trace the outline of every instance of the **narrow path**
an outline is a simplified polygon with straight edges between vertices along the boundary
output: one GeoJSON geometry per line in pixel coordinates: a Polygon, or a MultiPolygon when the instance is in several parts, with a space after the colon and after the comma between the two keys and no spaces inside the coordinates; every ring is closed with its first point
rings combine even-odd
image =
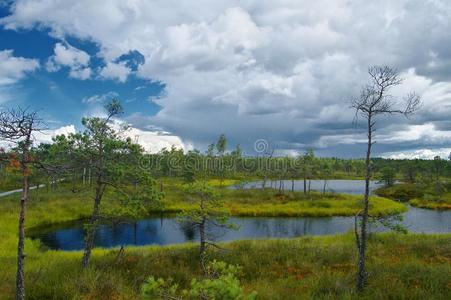
{"type": "MultiPolygon", "coordinates": [[[[15,189],[17,190],[13,190],[5,192],[0,193],[0,198],[3,197],[5,197],[12,194],[17,193],[23,192],[22,191],[22,189],[15,189]]],[[[38,186],[32,186],[31,188],[30,186],[30,190],[33,190],[38,188],[38,187],[38,186]]],[[[43,184],[39,185],[39,187],[39,188],[43,187],[45,187],[45,184],[43,184]]]]}

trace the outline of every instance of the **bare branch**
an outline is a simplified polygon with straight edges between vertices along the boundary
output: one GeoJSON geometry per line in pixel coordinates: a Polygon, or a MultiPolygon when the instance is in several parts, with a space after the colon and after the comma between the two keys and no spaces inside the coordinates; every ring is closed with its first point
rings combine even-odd
{"type": "Polygon", "coordinates": [[[41,131],[45,128],[42,119],[39,118],[36,111],[31,111],[27,108],[24,109],[20,107],[14,109],[10,109],[0,112],[0,137],[6,140],[11,142],[18,143],[23,141],[27,141],[27,143],[31,143],[32,134],[35,132],[41,131]]]}
{"type": "MultiPolygon", "coordinates": [[[[373,66],[368,69],[368,73],[370,76],[370,82],[362,88],[361,92],[359,97],[352,100],[351,107],[355,109],[356,113],[356,119],[359,114],[366,118],[382,114],[402,114],[406,116],[411,115],[419,109],[421,101],[420,97],[414,93],[408,94],[405,98],[404,96],[405,107],[401,108],[395,107],[397,102],[395,97],[388,93],[391,88],[401,84],[403,80],[400,78],[397,70],[388,66],[373,66]]],[[[373,121],[371,127],[375,126],[373,121]]]]}

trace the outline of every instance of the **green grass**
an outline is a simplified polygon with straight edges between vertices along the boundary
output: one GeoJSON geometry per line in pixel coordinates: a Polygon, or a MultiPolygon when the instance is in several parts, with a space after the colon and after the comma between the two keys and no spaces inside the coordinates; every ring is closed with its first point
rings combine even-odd
{"type": "Polygon", "coordinates": [[[410,204],[417,207],[429,209],[442,210],[447,210],[451,209],[451,194],[450,192],[437,197],[425,195],[423,198],[415,198],[411,200],[410,199],[410,204]]]}
{"type": "MultiPolygon", "coordinates": [[[[273,216],[296,217],[305,216],[314,217],[337,216],[353,216],[362,208],[362,196],[356,195],[333,194],[331,193],[323,195],[318,192],[311,192],[311,194],[306,196],[301,192],[288,192],[280,193],[273,189],[250,189],[236,190],[222,189],[219,196],[224,199],[225,205],[230,211],[232,215],[239,216],[273,216]]],[[[403,212],[408,209],[402,204],[385,198],[377,197],[371,197],[370,202],[370,211],[372,215],[384,215],[403,212]]],[[[194,205],[185,201],[183,192],[179,191],[167,192],[167,205],[165,209],[166,212],[177,212],[194,208],[194,205]]]]}
{"type": "Polygon", "coordinates": [[[427,209],[446,210],[451,209],[451,192],[446,192],[451,189],[451,187],[449,183],[443,185],[444,189],[443,193],[437,194],[435,191],[433,186],[425,187],[413,184],[398,184],[391,187],[382,188],[376,189],[376,194],[380,196],[392,199],[395,199],[403,202],[407,202],[413,206],[427,209]]]}
{"type": "Polygon", "coordinates": [[[0,193],[2,192],[6,192],[8,191],[17,189],[21,187],[21,177],[11,173],[9,173],[7,177],[5,174],[0,175],[0,193]]]}
{"type": "MultiPolygon", "coordinates": [[[[234,216],[268,216],[299,217],[304,216],[315,217],[338,216],[353,216],[361,209],[363,196],[359,195],[350,195],[330,193],[323,194],[319,192],[313,191],[308,195],[304,195],[304,193],[299,191],[292,192],[287,190],[281,193],[275,189],[229,189],[226,185],[231,185],[237,182],[230,180],[225,180],[223,189],[218,187],[219,195],[224,201],[226,206],[234,216]]],[[[175,213],[185,210],[191,209],[195,206],[186,201],[186,196],[183,190],[183,181],[175,179],[166,178],[162,180],[164,188],[166,206],[162,212],[175,213]]],[[[370,214],[377,216],[405,212],[408,208],[401,203],[382,197],[371,197],[370,202],[370,214]]],[[[212,180],[209,184],[219,185],[218,181],[212,180]]]]}
{"type": "MultiPolygon", "coordinates": [[[[215,253],[210,257],[242,266],[241,282],[246,292],[257,291],[260,299],[447,299],[450,291],[451,265],[451,235],[411,235],[379,234],[371,237],[369,244],[368,257],[369,284],[364,294],[358,295],[354,292],[356,252],[352,235],[346,235],[319,237],[307,237],[285,240],[239,241],[221,245],[229,251],[215,253]]],[[[94,251],[91,267],[83,272],[80,266],[81,252],[69,252],[55,251],[39,252],[36,245],[27,245],[27,253],[31,252],[29,248],[33,247],[33,253],[27,257],[26,272],[28,299],[139,299],[139,288],[148,276],[171,278],[185,288],[192,278],[201,277],[197,260],[198,256],[198,248],[191,244],[161,247],[127,247],[123,255],[119,255],[118,249],[98,249],[94,251]]],[[[0,275],[0,298],[5,299],[13,299],[14,269],[10,267],[0,275]]],[[[3,261],[4,265],[11,266],[15,260],[11,257],[3,261]]]]}
{"type": "MultiPolygon", "coordinates": [[[[241,241],[222,245],[230,251],[214,253],[213,257],[243,266],[242,283],[246,291],[257,290],[260,299],[445,299],[449,295],[451,284],[451,235],[414,235],[380,234],[372,236],[369,245],[369,259],[370,283],[366,292],[358,297],[354,292],[356,251],[354,238],[351,234],[325,237],[308,237],[286,240],[241,241]]],[[[42,251],[39,241],[26,239],[26,278],[28,299],[139,299],[139,287],[149,275],[166,278],[171,277],[183,286],[187,285],[192,278],[200,276],[197,247],[192,244],[162,247],[127,247],[123,256],[118,256],[118,249],[95,249],[91,267],[83,272],[80,266],[82,252],[42,251]]],[[[92,207],[92,191],[72,193],[62,186],[59,190],[48,193],[44,190],[32,191],[26,223],[28,229],[83,218],[89,215],[92,207]]],[[[231,191],[223,190],[225,201],[232,201],[236,206],[251,207],[254,214],[261,205],[266,212],[284,207],[295,209],[307,202],[305,209],[332,209],[337,212],[339,206],[350,200],[349,209],[358,209],[359,196],[354,199],[338,195],[327,195],[328,199],[319,200],[320,195],[312,194],[312,199],[303,199],[299,193],[288,193],[281,195],[274,191],[248,190],[231,191]],[[323,207],[328,203],[338,204],[331,207],[323,207]]],[[[14,286],[16,262],[18,201],[19,194],[0,199],[0,299],[12,299],[14,295],[14,286]]],[[[184,194],[179,188],[169,192],[169,185],[164,189],[175,206],[184,194]]],[[[108,192],[102,205],[115,205],[114,195],[108,192]]],[[[379,204],[375,197],[372,201],[375,210],[379,204]]],[[[395,202],[385,199],[387,205],[395,202]]]]}

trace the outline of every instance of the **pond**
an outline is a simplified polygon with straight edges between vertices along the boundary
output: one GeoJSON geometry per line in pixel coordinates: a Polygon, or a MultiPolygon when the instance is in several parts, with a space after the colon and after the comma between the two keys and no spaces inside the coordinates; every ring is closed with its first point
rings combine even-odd
{"type": "MultiPolygon", "coordinates": [[[[209,234],[219,241],[226,241],[248,239],[277,238],[289,238],[307,235],[323,235],[341,233],[353,230],[354,222],[353,217],[334,217],[312,218],[305,217],[291,218],[258,217],[260,218],[231,218],[232,222],[240,226],[239,230],[232,230],[209,228],[209,234]]],[[[164,217],[162,218],[149,218],[132,224],[102,225],[96,230],[95,246],[107,248],[125,245],[164,245],[198,241],[197,233],[190,228],[180,225],[175,217],[164,217]]],[[[410,207],[409,211],[404,214],[403,224],[410,232],[433,233],[444,233],[451,232],[451,211],[435,211],[410,207]]],[[[78,250],[83,249],[85,232],[81,223],[77,223],[58,228],[51,228],[31,235],[35,238],[40,239],[44,245],[52,249],[71,250],[78,250]]],[[[372,231],[382,231],[386,229],[376,226],[372,226],[372,231]]]]}
{"type": "MultiPolygon", "coordinates": [[[[325,183],[324,180],[310,180],[310,190],[315,190],[322,191],[324,187],[324,184],[326,184],[326,192],[332,192],[350,194],[363,194],[364,192],[365,184],[364,180],[327,180],[325,183]]],[[[304,185],[303,180],[296,180],[295,179],[293,183],[291,180],[271,181],[268,180],[265,184],[265,187],[270,188],[279,188],[281,181],[282,183],[282,188],[286,190],[292,190],[292,184],[294,183],[294,190],[299,191],[303,191],[304,185]]],[[[239,185],[232,186],[231,188],[236,189],[242,188],[246,189],[257,188],[262,188],[263,184],[263,181],[252,181],[254,182],[249,182],[239,185]]],[[[383,185],[383,184],[373,180],[374,181],[370,181],[370,190],[372,191],[377,188],[383,185]]],[[[307,180],[307,187],[308,189],[309,182],[307,180]]]]}

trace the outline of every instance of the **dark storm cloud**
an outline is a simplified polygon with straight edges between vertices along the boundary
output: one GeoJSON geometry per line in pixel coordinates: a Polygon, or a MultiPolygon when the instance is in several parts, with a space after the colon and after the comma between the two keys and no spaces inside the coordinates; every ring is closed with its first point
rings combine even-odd
{"type": "MultiPolygon", "coordinates": [[[[396,118],[379,120],[377,154],[427,147],[451,147],[448,119],[451,114],[451,53],[448,48],[451,43],[451,3],[447,1],[400,0],[396,1],[297,1],[293,0],[273,1],[178,1],[135,1],[131,3],[117,0],[110,3],[107,9],[88,0],[73,2],[19,0],[13,8],[12,15],[1,21],[7,28],[18,29],[39,26],[51,28],[54,36],[72,35],[82,39],[90,39],[102,45],[100,55],[108,62],[115,63],[119,57],[132,51],[142,54],[142,64],[136,65],[139,77],[160,81],[166,85],[165,95],[155,100],[162,108],[155,116],[135,116],[129,119],[138,127],[147,129],[150,123],[172,132],[196,147],[204,147],[222,133],[229,135],[232,144],[239,143],[250,152],[256,139],[264,138],[277,143],[286,150],[301,151],[307,147],[315,147],[319,153],[331,155],[361,156],[364,139],[361,123],[353,124],[354,114],[349,107],[349,100],[358,94],[360,88],[368,79],[366,72],[368,65],[387,64],[397,67],[405,79],[403,86],[393,91],[393,95],[401,97],[411,90],[423,96],[423,109],[412,119],[396,118]],[[89,21],[100,19],[105,22],[89,21]]],[[[126,73],[114,75],[126,79],[126,73]]]]}

